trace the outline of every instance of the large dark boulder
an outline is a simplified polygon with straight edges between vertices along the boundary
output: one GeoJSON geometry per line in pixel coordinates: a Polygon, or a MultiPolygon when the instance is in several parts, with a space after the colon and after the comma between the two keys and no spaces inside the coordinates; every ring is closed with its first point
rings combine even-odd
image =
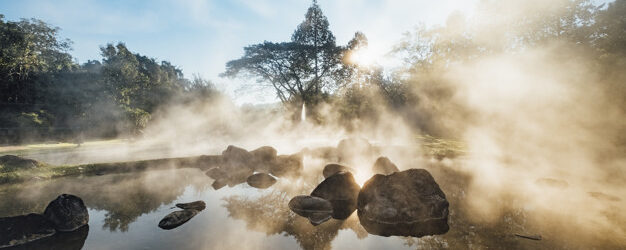
{"type": "Polygon", "coordinates": [[[430,173],[423,169],[410,169],[405,171],[394,173],[390,175],[375,175],[365,183],[358,196],[358,214],[361,224],[371,234],[386,236],[394,235],[420,237],[427,235],[445,234],[449,229],[448,222],[448,210],[449,204],[443,192],[430,173]]]}
{"type": "Polygon", "coordinates": [[[275,163],[270,166],[270,173],[275,176],[296,176],[300,174],[303,167],[302,158],[302,154],[295,154],[291,155],[281,155],[277,156],[275,163]]]}
{"type": "Polygon", "coordinates": [[[322,173],[324,177],[324,178],[328,178],[330,176],[334,175],[334,174],[342,171],[345,172],[351,172],[354,170],[353,169],[343,165],[332,163],[334,164],[327,164],[324,168],[322,173]]]}
{"type": "Polygon", "coordinates": [[[323,181],[312,191],[311,196],[322,198],[329,201],[332,205],[333,209],[332,217],[336,219],[346,219],[357,209],[357,199],[360,188],[353,176],[350,172],[338,172],[327,178],[323,181]]]}
{"type": "Polygon", "coordinates": [[[328,201],[324,199],[317,197],[302,195],[292,198],[288,204],[289,208],[295,213],[301,216],[308,218],[311,223],[316,226],[330,219],[332,215],[333,211],[332,204],[328,201]]]}
{"type": "Polygon", "coordinates": [[[178,203],[174,205],[177,207],[183,209],[192,209],[200,211],[204,210],[206,207],[206,203],[203,201],[194,201],[196,202],[184,203],[178,203]]]}
{"type": "Polygon", "coordinates": [[[265,189],[268,188],[276,183],[277,181],[275,178],[268,174],[264,173],[258,173],[253,175],[252,175],[247,178],[247,182],[250,186],[261,189],[265,189]]]}
{"type": "Polygon", "coordinates": [[[82,200],[82,199],[76,196],[68,194],[62,194],[48,204],[43,214],[49,221],[53,223],[56,230],[64,232],[75,230],[83,226],[88,224],[89,216],[87,209],[82,200]]]}
{"type": "Polygon", "coordinates": [[[54,235],[56,231],[53,224],[40,214],[29,214],[20,216],[0,218],[0,248],[19,245],[54,235]]]}
{"type": "Polygon", "coordinates": [[[374,164],[372,169],[373,173],[378,174],[388,175],[399,171],[398,167],[386,157],[379,157],[374,164]]]}
{"type": "Polygon", "coordinates": [[[159,222],[158,226],[163,229],[168,230],[173,229],[185,223],[199,213],[199,211],[194,209],[185,209],[185,210],[173,212],[167,215],[159,222]]]}

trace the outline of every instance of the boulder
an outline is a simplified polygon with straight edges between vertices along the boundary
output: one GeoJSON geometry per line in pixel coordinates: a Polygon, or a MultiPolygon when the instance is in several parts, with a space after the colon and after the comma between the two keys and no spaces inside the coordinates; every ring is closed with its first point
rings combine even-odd
{"type": "Polygon", "coordinates": [[[352,172],[353,170],[354,169],[338,164],[327,164],[324,168],[322,173],[323,173],[324,178],[328,178],[330,176],[334,174],[342,171],[345,172],[352,172]]]}
{"type": "Polygon", "coordinates": [[[277,151],[273,148],[268,146],[264,146],[254,150],[250,152],[254,157],[254,162],[255,166],[254,167],[256,171],[260,172],[269,173],[271,165],[275,163],[277,156],[277,151]]]}
{"type": "Polygon", "coordinates": [[[167,215],[159,222],[158,226],[163,229],[168,230],[173,229],[185,223],[195,216],[195,215],[199,213],[199,211],[194,209],[185,209],[185,210],[173,212],[167,215]]]}
{"type": "Polygon", "coordinates": [[[204,201],[194,201],[196,202],[184,203],[177,203],[175,206],[182,209],[192,209],[200,211],[204,210],[206,207],[206,205],[204,201]]]}
{"type": "Polygon", "coordinates": [[[218,179],[220,180],[215,180],[212,184],[212,188],[213,186],[214,190],[218,190],[222,188],[228,184],[226,180],[222,179],[218,179]]]}
{"type": "Polygon", "coordinates": [[[369,233],[384,236],[404,236],[421,237],[427,235],[445,234],[449,229],[448,222],[448,210],[449,204],[443,192],[430,173],[423,169],[411,169],[387,175],[375,175],[365,183],[358,196],[358,214],[361,224],[369,233]]]}
{"type": "Polygon", "coordinates": [[[264,173],[258,173],[253,175],[252,175],[247,178],[247,182],[250,186],[261,189],[265,189],[268,188],[276,183],[277,181],[275,178],[268,174],[264,173]]]}
{"type": "Polygon", "coordinates": [[[339,172],[330,176],[323,181],[312,191],[311,196],[322,198],[329,201],[332,205],[333,209],[332,217],[336,219],[346,219],[357,209],[357,200],[360,188],[360,187],[355,181],[353,175],[349,172],[339,172]]]}
{"type": "Polygon", "coordinates": [[[204,174],[215,180],[222,179],[226,178],[227,176],[226,172],[222,169],[218,167],[215,167],[210,169],[204,174]]]}
{"type": "Polygon", "coordinates": [[[303,168],[302,157],[300,154],[295,154],[291,155],[283,155],[277,156],[275,163],[270,166],[270,173],[275,176],[295,176],[299,174],[303,168]]]}
{"type": "Polygon", "coordinates": [[[229,145],[226,150],[222,152],[223,163],[221,167],[225,167],[225,170],[232,170],[232,168],[248,168],[253,169],[252,162],[253,164],[254,157],[251,153],[244,149],[235,146],[229,145]]]}
{"type": "Polygon", "coordinates": [[[23,244],[40,239],[54,235],[56,231],[53,224],[40,214],[30,214],[26,215],[11,217],[0,218],[0,248],[14,246],[23,244]]]}
{"type": "Polygon", "coordinates": [[[398,167],[393,163],[386,157],[379,157],[374,164],[372,169],[373,173],[378,174],[388,175],[399,171],[398,167]]]}
{"type": "Polygon", "coordinates": [[[45,218],[52,222],[56,230],[64,232],[75,230],[83,226],[88,224],[89,216],[87,209],[82,200],[82,199],[76,196],[68,194],[62,194],[48,204],[43,214],[45,218]]]}
{"type": "Polygon", "coordinates": [[[330,219],[332,215],[333,211],[332,204],[328,201],[324,199],[312,196],[300,195],[292,198],[288,204],[289,208],[295,213],[301,216],[308,218],[311,223],[316,226],[330,219]]]}

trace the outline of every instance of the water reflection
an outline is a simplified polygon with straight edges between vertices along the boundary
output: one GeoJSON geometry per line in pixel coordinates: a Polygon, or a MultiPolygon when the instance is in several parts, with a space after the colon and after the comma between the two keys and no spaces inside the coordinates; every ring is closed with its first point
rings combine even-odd
{"type": "MultiPolygon", "coordinates": [[[[263,190],[255,189],[245,184],[214,190],[211,186],[213,180],[197,169],[158,170],[149,172],[73,178],[61,178],[53,180],[0,186],[0,217],[13,216],[34,212],[41,213],[49,201],[61,193],[75,194],[83,199],[90,212],[90,227],[69,235],[62,235],[25,245],[20,249],[35,249],[42,246],[51,249],[135,249],[256,249],[289,248],[316,249],[347,248],[391,249],[406,248],[429,249],[505,248],[510,249],[623,249],[626,237],[610,232],[585,230],[558,219],[543,211],[526,207],[524,201],[512,197],[500,200],[501,208],[491,221],[481,220],[469,206],[469,201],[486,194],[465,193],[471,181],[470,177],[438,163],[424,164],[445,192],[450,203],[449,232],[443,235],[418,238],[396,237],[383,237],[368,234],[360,224],[355,212],[346,220],[332,219],[318,226],[314,226],[305,218],[296,215],[289,210],[288,203],[293,196],[310,193],[323,178],[321,168],[311,167],[304,170],[307,177],[279,178],[277,183],[268,189],[263,190]],[[168,232],[157,227],[159,220],[172,211],[174,203],[189,202],[201,199],[206,202],[207,209],[183,225],[168,232]],[[543,240],[537,241],[517,238],[515,234],[541,234],[543,240]]],[[[625,227],[624,216],[619,212],[622,201],[608,201],[614,205],[603,211],[606,217],[612,219],[616,227],[625,227]]]]}

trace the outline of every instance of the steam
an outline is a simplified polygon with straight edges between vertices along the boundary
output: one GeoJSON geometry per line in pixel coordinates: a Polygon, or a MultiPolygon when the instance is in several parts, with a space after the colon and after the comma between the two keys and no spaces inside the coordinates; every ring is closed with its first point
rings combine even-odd
{"type": "Polygon", "coordinates": [[[305,103],[303,103],[302,106],[301,116],[301,120],[303,123],[306,119],[306,114],[305,103]]]}

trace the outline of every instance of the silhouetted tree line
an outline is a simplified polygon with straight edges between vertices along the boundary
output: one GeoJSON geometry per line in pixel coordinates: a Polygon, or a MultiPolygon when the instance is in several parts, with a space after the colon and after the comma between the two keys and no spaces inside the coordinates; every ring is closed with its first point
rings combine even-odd
{"type": "Polygon", "coordinates": [[[23,19],[19,21],[5,21],[0,14],[0,143],[14,143],[29,139],[79,139],[83,136],[98,137],[112,137],[122,135],[136,135],[145,127],[152,113],[162,105],[175,101],[185,101],[191,98],[214,96],[217,92],[209,81],[196,77],[192,80],[184,78],[181,70],[167,61],[158,62],[152,58],[132,52],[123,43],[111,44],[101,47],[102,61],[90,60],[82,64],[75,63],[69,53],[72,41],[61,39],[58,34],[59,29],[36,19],[23,19]]]}

